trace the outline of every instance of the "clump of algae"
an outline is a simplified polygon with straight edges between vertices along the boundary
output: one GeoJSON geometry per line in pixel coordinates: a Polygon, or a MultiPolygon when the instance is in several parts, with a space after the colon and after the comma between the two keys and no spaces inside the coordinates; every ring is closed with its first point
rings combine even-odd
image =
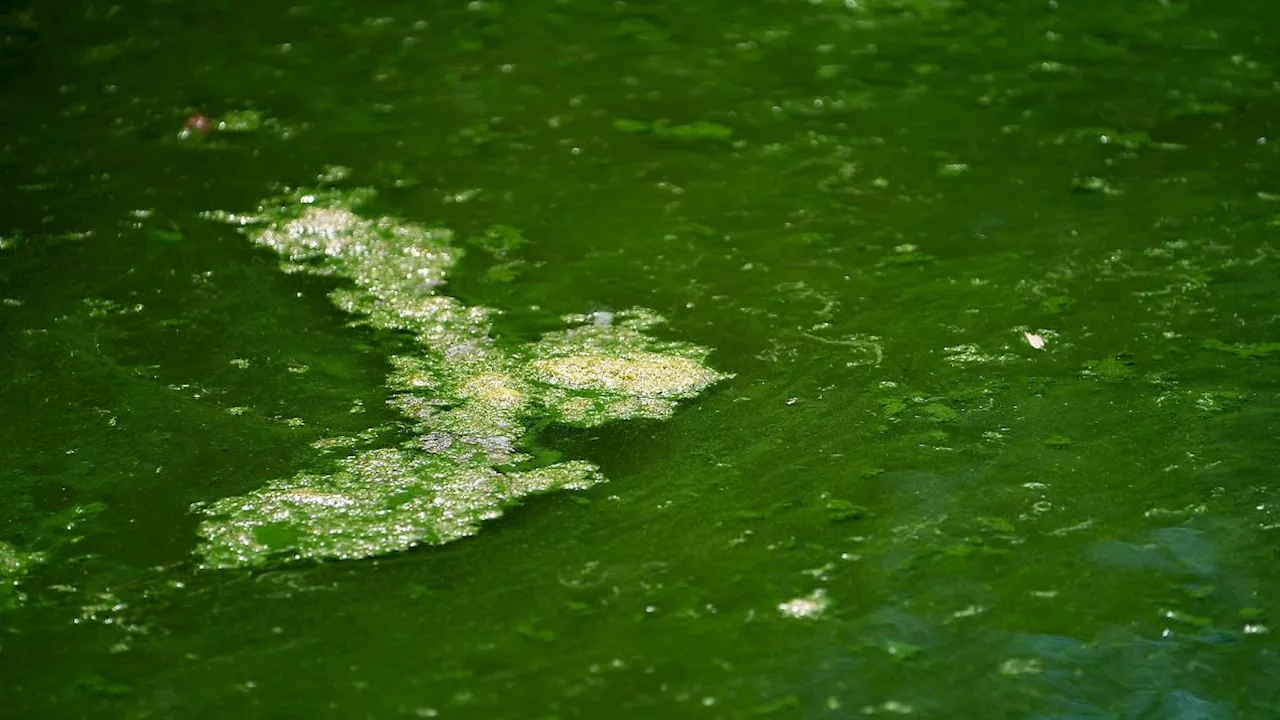
{"type": "Polygon", "coordinates": [[[679,396],[695,393],[716,379],[715,373],[691,360],[654,353],[639,353],[631,357],[618,357],[602,354],[592,354],[557,357],[534,361],[531,366],[539,379],[548,384],[569,389],[616,393],[648,397],[679,396]]]}
{"type": "Polygon", "coordinates": [[[264,204],[253,217],[211,212],[213,218],[242,226],[250,239],[281,254],[284,270],[345,278],[351,284],[333,292],[334,303],[374,326],[411,332],[417,340],[415,353],[392,358],[389,401],[412,425],[414,436],[402,445],[359,451],[339,461],[331,473],[306,473],[280,479],[247,494],[195,506],[204,517],[198,551],[206,568],[257,566],[276,560],[362,558],[465,537],[524,496],[561,489],[584,489],[605,480],[596,467],[585,461],[568,461],[525,470],[510,469],[531,459],[516,449],[531,420],[545,417],[585,427],[630,418],[666,418],[682,400],[727,377],[705,366],[706,349],[687,343],[656,340],[644,331],[663,319],[643,309],[565,317],[566,329],[514,348],[503,348],[490,337],[490,310],[462,303],[438,291],[460,255],[451,233],[389,218],[367,218],[356,212],[372,192],[302,192],[264,204]]]}

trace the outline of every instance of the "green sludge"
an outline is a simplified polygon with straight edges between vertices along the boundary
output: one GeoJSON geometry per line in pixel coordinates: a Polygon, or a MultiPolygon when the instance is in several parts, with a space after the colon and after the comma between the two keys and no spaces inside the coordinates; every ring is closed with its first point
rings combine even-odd
{"type": "Polygon", "coordinates": [[[379,327],[408,331],[417,338],[418,354],[392,358],[390,403],[412,423],[414,438],[398,446],[363,450],[344,458],[332,473],[305,473],[277,480],[254,492],[195,507],[207,517],[200,527],[203,566],[217,568],[259,565],[274,559],[360,558],[464,538],[522,496],[560,489],[582,489],[604,481],[594,464],[572,460],[527,470],[509,469],[531,458],[515,449],[530,420],[543,417],[583,427],[632,418],[667,418],[678,402],[727,377],[704,366],[707,349],[686,343],[657,341],[643,332],[662,319],[643,309],[565,317],[567,328],[511,350],[500,347],[490,336],[489,309],[467,306],[437,291],[459,255],[450,232],[385,218],[366,218],[354,212],[369,192],[299,193],[248,218],[219,213],[213,217],[246,226],[252,240],[281,254],[287,271],[346,277],[352,284],[332,294],[337,305],[379,327]]]}

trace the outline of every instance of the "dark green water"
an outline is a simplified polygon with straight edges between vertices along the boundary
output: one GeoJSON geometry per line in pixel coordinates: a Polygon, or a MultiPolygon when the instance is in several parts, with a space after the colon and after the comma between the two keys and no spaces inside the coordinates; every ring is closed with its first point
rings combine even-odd
{"type": "Polygon", "coordinates": [[[0,698],[6,718],[401,717],[482,718],[1280,718],[1280,301],[1279,12],[1272,3],[878,0],[854,2],[154,2],[121,5],[46,1],[0,15],[0,698]],[[558,329],[560,315],[644,306],[668,318],[654,335],[711,349],[709,366],[734,376],[681,403],[670,420],[625,420],[589,429],[533,420],[522,449],[545,461],[584,460],[599,465],[607,484],[528,498],[466,539],[360,560],[200,571],[198,504],[242,495],[329,462],[311,443],[398,422],[387,402],[391,358],[414,350],[409,334],[358,323],[325,296],[344,280],[281,272],[278,257],[207,213],[253,213],[265,198],[324,183],[379,193],[365,212],[473,237],[506,225],[530,242],[512,249],[473,247],[439,291],[467,306],[494,309],[493,345],[504,353],[558,329]],[[254,126],[179,137],[192,112],[254,126]]]}

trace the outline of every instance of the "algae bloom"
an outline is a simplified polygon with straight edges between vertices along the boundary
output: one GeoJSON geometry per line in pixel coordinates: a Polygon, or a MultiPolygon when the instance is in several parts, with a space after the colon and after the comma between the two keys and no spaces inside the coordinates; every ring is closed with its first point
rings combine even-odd
{"type": "MultiPolygon", "coordinates": [[[[634,309],[612,314],[591,313],[563,318],[566,328],[529,343],[507,345],[490,336],[489,309],[466,305],[438,291],[460,254],[450,232],[383,217],[367,218],[357,212],[371,191],[300,193],[264,204],[252,218],[212,212],[211,217],[240,225],[251,240],[282,255],[284,270],[340,277],[350,282],[331,294],[336,304],[374,326],[411,332],[417,341],[414,353],[391,358],[388,402],[406,418],[412,434],[395,446],[360,449],[321,471],[277,479],[250,493],[195,506],[204,517],[198,551],[205,567],[253,566],[276,560],[368,557],[426,544],[444,543],[476,532],[483,521],[499,516],[504,508],[527,495],[561,489],[582,489],[605,480],[593,464],[576,460],[516,471],[532,458],[517,449],[529,423],[544,417],[585,427],[628,418],[666,418],[684,400],[727,377],[704,365],[708,350],[688,343],[656,340],[644,331],[663,320],[651,311],[634,309]]],[[[325,447],[367,444],[366,438],[324,440],[325,447]]]]}

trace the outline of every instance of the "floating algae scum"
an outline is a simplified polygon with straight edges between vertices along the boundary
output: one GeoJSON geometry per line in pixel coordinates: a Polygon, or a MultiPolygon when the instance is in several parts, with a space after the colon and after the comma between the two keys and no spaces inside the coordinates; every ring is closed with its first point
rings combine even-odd
{"type": "Polygon", "coordinates": [[[0,611],[19,605],[25,599],[25,595],[19,588],[20,581],[32,565],[40,562],[44,559],[41,553],[33,553],[21,552],[5,542],[0,542],[0,611]]]}
{"type": "MultiPolygon", "coordinates": [[[[509,350],[490,338],[489,309],[467,306],[437,291],[459,254],[450,232],[386,218],[366,218],[356,212],[372,191],[298,192],[268,204],[253,218],[214,212],[211,217],[243,226],[252,240],[283,255],[285,270],[346,278],[352,283],[331,294],[337,305],[376,326],[413,333],[420,353],[392,358],[390,403],[411,423],[413,438],[397,446],[362,449],[346,457],[329,473],[304,473],[272,482],[259,490],[195,507],[207,517],[200,526],[202,565],[215,568],[258,565],[273,559],[362,558],[425,544],[443,543],[474,533],[481,522],[499,516],[503,507],[527,495],[559,489],[581,489],[604,481],[596,466],[582,460],[516,470],[532,458],[516,449],[530,419],[543,417],[578,426],[592,426],[620,419],[669,417],[678,402],[727,377],[702,364],[708,350],[688,343],[655,340],[643,331],[662,319],[643,309],[565,317],[569,328],[509,350]]],[[[366,442],[356,438],[333,438],[317,443],[321,447],[353,447],[366,442]]]]}

